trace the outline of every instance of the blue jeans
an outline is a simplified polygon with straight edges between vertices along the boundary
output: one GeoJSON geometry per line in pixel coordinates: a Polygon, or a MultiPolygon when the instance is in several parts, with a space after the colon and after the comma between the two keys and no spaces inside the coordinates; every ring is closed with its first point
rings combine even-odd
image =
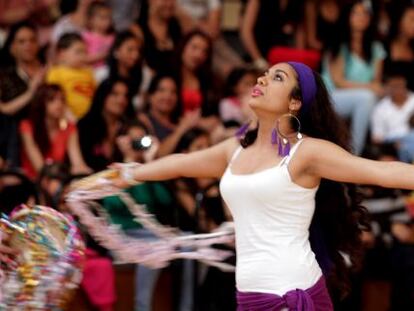
{"type": "MultiPolygon", "coordinates": [[[[140,265],[136,265],[135,284],[136,289],[135,296],[135,311],[152,311],[152,300],[155,287],[161,272],[161,269],[153,269],[140,265]]],[[[193,291],[194,287],[194,272],[195,266],[193,260],[183,260],[182,265],[182,274],[180,288],[179,311],[193,311],[194,295],[193,291]]],[[[138,229],[134,230],[129,230],[125,233],[135,238],[151,241],[158,239],[153,233],[146,229],[138,229]]]]}
{"type": "Polygon", "coordinates": [[[372,111],[377,100],[376,96],[371,90],[360,88],[353,89],[336,89],[331,92],[331,95],[336,113],[343,118],[350,119],[351,123],[352,146],[353,152],[357,155],[361,154],[365,146],[366,137],[368,132],[372,111]]]}

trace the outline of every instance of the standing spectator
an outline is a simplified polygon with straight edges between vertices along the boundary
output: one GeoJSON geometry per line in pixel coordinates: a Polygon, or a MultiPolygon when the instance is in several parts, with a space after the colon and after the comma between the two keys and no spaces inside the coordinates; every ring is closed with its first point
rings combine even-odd
{"type": "Polygon", "coordinates": [[[112,29],[112,12],[109,6],[101,1],[95,1],[90,4],[87,14],[88,18],[87,26],[87,30],[82,33],[83,38],[86,44],[89,58],[88,62],[96,67],[103,65],[103,60],[107,57],[109,50],[112,45],[114,38],[113,34],[111,33],[112,29]]]}
{"type": "Polygon", "coordinates": [[[50,68],[47,74],[46,82],[57,84],[61,86],[65,93],[70,113],[72,119],[79,119],[88,112],[95,89],[95,82],[92,71],[87,65],[87,56],[85,43],[80,35],[76,33],[66,33],[59,40],[56,47],[57,53],[58,64],[50,68]]]}
{"type": "Polygon", "coordinates": [[[39,42],[41,46],[46,45],[49,40],[51,29],[59,13],[58,4],[59,0],[39,0],[35,1],[29,0],[24,0],[4,1],[0,1],[0,42],[2,42],[3,36],[2,30],[7,31],[9,27],[16,23],[28,20],[34,23],[38,27],[39,35],[39,42]]]}
{"type": "Polygon", "coordinates": [[[234,51],[224,39],[221,33],[221,17],[222,13],[221,2],[220,0],[206,0],[202,1],[184,0],[177,0],[178,10],[178,16],[181,22],[182,29],[187,32],[196,29],[200,30],[209,35],[213,42],[213,68],[215,73],[224,78],[229,74],[231,70],[244,65],[243,61],[236,51],[234,51]]]}
{"type": "Polygon", "coordinates": [[[305,44],[305,40],[304,33],[302,29],[302,0],[296,0],[290,1],[284,0],[280,1],[270,0],[248,0],[242,20],[241,25],[241,39],[250,57],[257,69],[264,70],[268,67],[267,57],[271,48],[275,46],[287,46],[299,48],[304,48],[305,44]]]}
{"type": "Polygon", "coordinates": [[[174,51],[181,37],[181,28],[178,20],[175,16],[176,4],[176,0],[147,0],[149,1],[144,1],[138,22],[138,25],[134,25],[133,30],[138,34],[143,34],[145,44],[144,47],[144,57],[148,65],[154,70],[158,72],[171,68],[172,64],[174,51]]]}
{"type": "Polygon", "coordinates": [[[61,88],[56,85],[42,85],[36,92],[31,104],[31,112],[28,119],[22,121],[20,125],[20,132],[23,144],[22,161],[22,167],[25,172],[30,178],[35,179],[45,164],[49,162],[58,162],[63,163],[68,156],[72,174],[86,173],[90,173],[91,169],[87,167],[80,152],[78,136],[76,125],[65,119],[65,114],[66,106],[64,94],[61,88]]]}
{"type": "Polygon", "coordinates": [[[141,2],[144,0],[107,0],[106,2],[111,6],[113,13],[113,18],[115,30],[118,32],[121,32],[129,29],[137,19],[139,15],[141,8],[141,2]]]}
{"type": "Polygon", "coordinates": [[[22,118],[27,115],[27,106],[31,99],[35,90],[42,81],[44,76],[44,69],[39,57],[39,47],[36,28],[31,24],[27,22],[22,22],[11,26],[7,39],[1,52],[0,63],[0,137],[0,157],[4,159],[9,167],[15,167],[19,165],[19,154],[18,124],[22,118]]]}
{"type": "Polygon", "coordinates": [[[372,17],[372,11],[364,1],[355,1],[345,7],[341,15],[341,41],[325,56],[322,73],[327,86],[330,90],[336,112],[343,118],[350,118],[351,122],[352,144],[354,153],[359,155],[363,151],[369,126],[372,110],[379,97],[383,96],[382,77],[383,61],[386,55],[381,43],[375,41],[375,26],[372,17]]]}
{"type": "Polygon", "coordinates": [[[124,125],[126,116],[133,116],[133,108],[128,95],[128,83],[121,79],[115,80],[105,80],[99,86],[94,96],[92,106],[88,112],[78,123],[79,137],[82,154],[88,166],[95,171],[106,169],[109,164],[119,159],[119,152],[117,152],[115,141],[118,134],[124,125]]]}
{"type": "Polygon", "coordinates": [[[70,4],[74,11],[67,14],[61,17],[55,24],[53,28],[51,38],[51,42],[54,43],[58,41],[61,36],[67,33],[80,33],[86,28],[87,18],[87,13],[89,5],[93,0],[72,0],[70,4]]]}
{"type": "Polygon", "coordinates": [[[338,22],[341,9],[341,1],[337,0],[306,0],[306,14],[305,14],[307,34],[306,33],[307,44],[310,49],[323,50],[329,49],[336,40],[339,32],[339,26],[338,22]]]}
{"type": "Polygon", "coordinates": [[[388,42],[388,54],[385,60],[384,69],[385,72],[391,70],[397,66],[406,68],[406,78],[410,89],[414,91],[414,5],[412,4],[407,6],[400,6],[398,11],[394,12],[396,14],[391,16],[392,20],[388,42]]]}

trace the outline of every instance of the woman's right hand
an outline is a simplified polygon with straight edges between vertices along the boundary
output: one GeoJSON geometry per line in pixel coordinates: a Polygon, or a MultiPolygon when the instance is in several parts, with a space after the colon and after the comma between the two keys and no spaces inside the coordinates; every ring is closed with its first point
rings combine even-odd
{"type": "Polygon", "coordinates": [[[113,163],[108,166],[109,169],[118,171],[117,177],[113,178],[110,179],[112,185],[113,185],[118,188],[125,189],[138,184],[139,182],[135,180],[134,176],[134,172],[136,168],[143,164],[134,162],[135,163],[120,163],[116,162],[118,163],[113,163]]]}

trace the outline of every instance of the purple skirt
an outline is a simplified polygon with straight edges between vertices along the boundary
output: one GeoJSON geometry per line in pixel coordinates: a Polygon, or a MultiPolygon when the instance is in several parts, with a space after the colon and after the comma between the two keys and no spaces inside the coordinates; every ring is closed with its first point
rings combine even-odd
{"type": "Polygon", "coordinates": [[[321,277],[315,285],[305,290],[298,289],[289,291],[285,295],[281,296],[274,294],[250,292],[241,292],[237,291],[237,300],[238,306],[237,311],[278,311],[286,308],[290,311],[333,311],[333,306],[326,285],[324,277],[321,277]]]}

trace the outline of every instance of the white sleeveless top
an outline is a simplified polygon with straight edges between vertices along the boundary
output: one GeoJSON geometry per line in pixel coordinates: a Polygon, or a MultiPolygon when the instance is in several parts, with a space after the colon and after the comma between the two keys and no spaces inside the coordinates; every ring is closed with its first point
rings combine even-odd
{"type": "Polygon", "coordinates": [[[241,151],[242,146],[236,150],[220,182],[221,193],[233,216],[235,225],[237,262],[236,269],[236,287],[241,292],[252,292],[273,293],[281,296],[293,289],[307,289],[314,285],[322,275],[321,270],[310,247],[309,236],[309,228],[315,208],[315,194],[318,187],[310,189],[302,187],[292,182],[288,169],[289,162],[302,140],[291,149],[290,154],[281,161],[277,166],[254,173],[248,174],[232,174],[231,169],[231,164],[241,151]]]}

